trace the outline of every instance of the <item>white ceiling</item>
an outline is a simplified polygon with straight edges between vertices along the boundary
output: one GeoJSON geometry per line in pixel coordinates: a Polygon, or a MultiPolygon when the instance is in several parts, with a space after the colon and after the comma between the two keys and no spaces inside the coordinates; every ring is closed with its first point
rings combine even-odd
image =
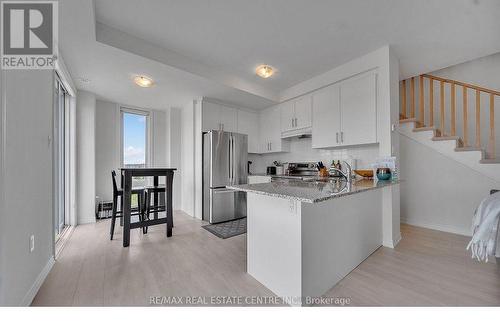
{"type": "Polygon", "coordinates": [[[61,3],[61,44],[64,56],[72,75],[91,77],[91,89],[111,99],[122,99],[125,94],[132,104],[143,103],[158,104],[157,98],[165,105],[180,105],[193,96],[205,96],[229,100],[235,103],[259,109],[271,104],[283,90],[387,44],[391,45],[400,59],[401,78],[439,69],[500,51],[500,0],[314,0],[148,0],[95,0],[95,13],[97,21],[124,35],[108,34],[96,43],[90,1],[66,0],[61,3]],[[139,90],[130,83],[129,77],[135,73],[149,73],[159,84],[147,92],[139,90]],[[275,77],[265,80],[255,76],[254,69],[260,63],[270,64],[278,70],[275,77]],[[143,45],[139,51],[133,45],[143,45]]]}
{"type": "Polygon", "coordinates": [[[96,42],[95,31],[95,20],[93,15],[92,0],[64,0],[59,3],[59,45],[62,56],[78,89],[86,90],[94,93],[101,99],[138,107],[164,110],[170,107],[184,107],[186,103],[194,98],[205,96],[226,101],[233,104],[256,109],[262,109],[275,103],[269,100],[185,71],[96,42]],[[155,86],[147,89],[136,86],[132,81],[132,77],[138,74],[145,74],[155,79],[155,86]],[[89,83],[82,82],[80,78],[90,79],[89,83]]]}

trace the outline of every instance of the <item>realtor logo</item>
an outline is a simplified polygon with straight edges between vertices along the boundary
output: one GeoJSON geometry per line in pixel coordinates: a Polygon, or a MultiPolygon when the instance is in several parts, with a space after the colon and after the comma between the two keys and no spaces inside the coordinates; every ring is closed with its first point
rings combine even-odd
{"type": "Polygon", "coordinates": [[[55,60],[56,48],[55,43],[57,31],[57,1],[1,1],[1,17],[2,21],[1,28],[1,65],[2,69],[53,69],[55,60]]]}

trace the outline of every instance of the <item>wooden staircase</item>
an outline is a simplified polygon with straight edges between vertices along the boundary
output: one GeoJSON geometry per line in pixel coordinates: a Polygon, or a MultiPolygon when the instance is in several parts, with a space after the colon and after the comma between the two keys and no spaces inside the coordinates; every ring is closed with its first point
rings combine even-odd
{"type": "Polygon", "coordinates": [[[478,163],[487,164],[493,164],[500,163],[500,158],[496,158],[495,117],[495,99],[500,97],[500,92],[466,83],[425,74],[401,81],[400,87],[401,91],[400,124],[413,123],[413,132],[433,132],[431,141],[455,141],[455,153],[477,151],[481,152],[481,159],[478,163]],[[482,140],[481,111],[481,100],[482,94],[489,94],[489,113],[487,117],[482,119],[488,119],[488,140],[482,140]],[[469,96],[472,92],[475,98],[474,119],[469,121],[469,96]],[[461,99],[457,102],[457,87],[461,87],[461,99]],[[474,143],[468,138],[471,131],[474,135],[474,143]],[[437,105],[438,111],[436,115],[434,111],[437,105]],[[436,88],[438,88],[436,101],[435,98],[436,88]],[[456,118],[461,118],[459,125],[456,118]],[[416,87],[416,81],[418,81],[418,91],[416,87]],[[461,111],[459,116],[456,109],[461,111]]]}

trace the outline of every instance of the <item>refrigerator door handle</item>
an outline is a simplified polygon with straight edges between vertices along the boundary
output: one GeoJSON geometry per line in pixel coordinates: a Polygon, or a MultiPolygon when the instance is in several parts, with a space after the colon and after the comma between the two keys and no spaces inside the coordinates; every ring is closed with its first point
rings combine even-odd
{"type": "Polygon", "coordinates": [[[231,137],[229,137],[228,143],[228,153],[227,158],[228,164],[227,173],[228,171],[229,184],[231,184],[231,164],[232,166],[231,159],[231,137]]]}
{"type": "Polygon", "coordinates": [[[235,154],[235,140],[233,135],[231,135],[231,139],[232,155],[232,168],[231,166],[232,174],[232,184],[236,183],[235,182],[234,180],[235,174],[235,154]]]}
{"type": "Polygon", "coordinates": [[[231,185],[234,184],[234,139],[232,135],[230,135],[229,140],[229,147],[230,153],[229,157],[230,169],[230,183],[231,185]]]}

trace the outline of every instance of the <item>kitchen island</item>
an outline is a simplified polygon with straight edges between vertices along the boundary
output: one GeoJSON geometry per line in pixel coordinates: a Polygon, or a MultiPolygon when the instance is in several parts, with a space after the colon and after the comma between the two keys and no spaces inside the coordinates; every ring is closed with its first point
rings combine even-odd
{"type": "Polygon", "coordinates": [[[269,183],[227,186],[229,188],[247,192],[247,272],[290,305],[309,305],[331,288],[378,248],[382,245],[383,232],[382,195],[393,186],[400,186],[398,181],[357,180],[350,182],[319,178],[306,181],[302,180],[283,179],[269,183]]]}

